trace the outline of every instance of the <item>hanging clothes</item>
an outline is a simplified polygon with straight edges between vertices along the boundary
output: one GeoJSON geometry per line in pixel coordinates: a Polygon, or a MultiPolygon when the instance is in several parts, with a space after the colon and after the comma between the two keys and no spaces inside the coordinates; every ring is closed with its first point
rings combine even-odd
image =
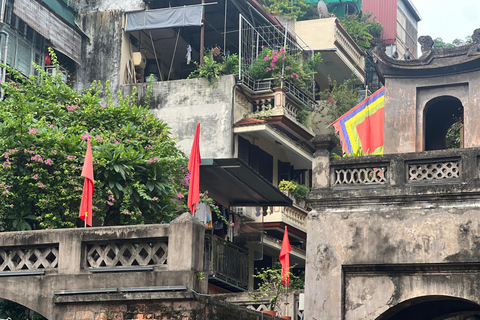
{"type": "Polygon", "coordinates": [[[187,49],[186,57],[187,61],[187,65],[189,65],[191,60],[191,54],[192,50],[191,45],[188,45],[186,51],[187,49]]]}
{"type": "Polygon", "coordinates": [[[211,209],[209,205],[204,203],[198,203],[197,206],[197,210],[194,215],[196,218],[200,220],[203,224],[208,225],[209,225],[211,229],[212,225],[212,214],[211,209]]]}

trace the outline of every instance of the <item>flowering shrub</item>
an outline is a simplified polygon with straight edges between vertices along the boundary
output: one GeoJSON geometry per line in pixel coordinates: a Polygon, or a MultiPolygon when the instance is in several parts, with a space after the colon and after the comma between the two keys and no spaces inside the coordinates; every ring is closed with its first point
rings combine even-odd
{"type": "Polygon", "coordinates": [[[303,89],[311,84],[313,80],[312,77],[316,72],[317,66],[321,63],[322,59],[320,53],[316,54],[313,58],[302,61],[300,58],[299,54],[292,55],[282,47],[278,51],[263,47],[261,52],[251,65],[249,71],[250,76],[254,79],[281,78],[283,69],[283,78],[293,83],[303,89]]]}
{"type": "Polygon", "coordinates": [[[148,111],[148,106],[137,106],[136,90],[130,97],[119,97],[119,106],[112,103],[108,82],[105,91],[107,103],[102,105],[98,96],[101,90],[100,84],[94,83],[90,89],[81,94],[64,84],[59,77],[46,74],[41,68],[37,68],[39,75],[26,79],[15,71],[7,67],[9,73],[14,77],[16,82],[0,83],[5,92],[5,100],[0,102],[0,215],[1,227],[5,230],[39,229],[73,227],[83,225],[78,216],[84,178],[80,176],[85,154],[87,138],[91,137],[94,165],[95,189],[93,200],[93,213],[94,225],[111,225],[167,222],[174,218],[176,209],[170,200],[175,196],[176,184],[183,175],[177,164],[185,162],[185,156],[177,147],[167,125],[157,119],[148,111]]]}

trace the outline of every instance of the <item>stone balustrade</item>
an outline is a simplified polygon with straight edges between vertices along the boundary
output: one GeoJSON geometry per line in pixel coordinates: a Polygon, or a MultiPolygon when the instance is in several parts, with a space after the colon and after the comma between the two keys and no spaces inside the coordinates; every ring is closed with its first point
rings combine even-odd
{"type": "Polygon", "coordinates": [[[354,202],[367,197],[372,201],[372,194],[376,194],[379,198],[390,197],[392,202],[407,201],[412,197],[425,197],[431,200],[445,193],[452,197],[468,192],[475,193],[480,191],[480,148],[456,149],[372,156],[331,158],[329,150],[333,147],[334,143],[328,136],[316,137],[317,150],[314,161],[313,190],[310,194],[310,201],[326,204],[337,199],[354,202]]]}
{"type": "Polygon", "coordinates": [[[17,302],[50,318],[57,319],[54,315],[65,314],[70,305],[85,303],[105,303],[111,301],[143,299],[157,299],[156,296],[171,299],[191,299],[190,288],[196,292],[206,292],[206,284],[198,279],[197,274],[203,272],[204,226],[189,213],[185,213],[169,224],[120,226],[68,229],[44,230],[0,233],[0,285],[2,289],[2,298],[17,302]]]}

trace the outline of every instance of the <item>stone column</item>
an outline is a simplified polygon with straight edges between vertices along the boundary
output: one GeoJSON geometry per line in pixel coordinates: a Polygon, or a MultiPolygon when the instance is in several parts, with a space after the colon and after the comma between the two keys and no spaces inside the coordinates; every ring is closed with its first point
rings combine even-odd
{"type": "Polygon", "coordinates": [[[319,135],[315,137],[312,141],[315,147],[315,151],[312,166],[313,170],[312,175],[312,188],[328,188],[330,185],[330,162],[331,152],[338,142],[338,140],[335,136],[326,134],[327,135],[319,135]]]}

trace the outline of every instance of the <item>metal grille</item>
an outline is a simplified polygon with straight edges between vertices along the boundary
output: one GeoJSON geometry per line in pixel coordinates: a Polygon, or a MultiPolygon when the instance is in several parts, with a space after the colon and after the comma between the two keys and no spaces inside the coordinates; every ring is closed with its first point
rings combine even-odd
{"type": "Polygon", "coordinates": [[[441,180],[458,179],[460,176],[460,163],[457,159],[456,161],[451,161],[431,163],[421,164],[410,164],[408,167],[408,181],[411,182],[429,181],[436,180],[441,180]]]}
{"type": "Polygon", "coordinates": [[[245,289],[248,288],[248,252],[230,242],[224,240],[216,236],[207,236],[205,240],[204,263],[204,270],[218,278],[220,278],[232,284],[245,289]]]}
{"type": "Polygon", "coordinates": [[[118,267],[139,266],[162,265],[167,263],[168,247],[166,242],[133,242],[131,243],[126,243],[86,244],[86,267],[91,267],[95,268],[102,267],[118,267]]]}
{"type": "Polygon", "coordinates": [[[58,268],[58,246],[52,246],[50,247],[26,247],[10,249],[0,249],[0,272],[29,270],[50,269],[58,268]]]}
{"type": "MultiPolygon", "coordinates": [[[[239,75],[240,79],[244,85],[248,86],[251,90],[256,91],[258,86],[254,83],[261,80],[254,80],[249,77],[248,71],[253,62],[259,55],[263,48],[267,48],[278,51],[282,48],[288,53],[301,59],[303,53],[307,55],[307,58],[312,58],[314,53],[312,49],[291,29],[287,23],[284,30],[280,30],[278,26],[271,25],[254,27],[241,15],[239,15],[239,75]]],[[[311,85],[307,86],[306,92],[297,92],[291,93],[298,95],[301,101],[303,100],[307,101],[308,99],[300,97],[306,94],[313,96],[315,86],[313,76],[311,85]]],[[[283,80],[284,70],[282,70],[282,78],[283,80]]]]}
{"type": "Polygon", "coordinates": [[[387,167],[367,167],[365,168],[336,169],[335,170],[334,185],[343,185],[362,184],[366,184],[370,185],[375,184],[386,184],[387,180],[387,167]]]}

